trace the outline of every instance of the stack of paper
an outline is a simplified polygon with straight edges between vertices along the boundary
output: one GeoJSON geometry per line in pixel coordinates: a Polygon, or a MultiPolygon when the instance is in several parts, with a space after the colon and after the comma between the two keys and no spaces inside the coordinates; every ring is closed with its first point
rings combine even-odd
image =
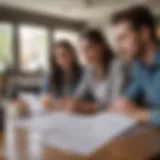
{"type": "Polygon", "coordinates": [[[121,134],[137,123],[133,120],[127,117],[117,114],[106,113],[104,114],[99,114],[95,116],[81,116],[73,115],[65,113],[53,113],[48,116],[42,117],[38,117],[26,120],[24,120],[17,122],[17,125],[31,131],[35,131],[41,134],[42,134],[42,136],[41,141],[46,144],[52,147],[61,149],[75,154],[75,153],[80,154],[89,154],[93,152],[98,148],[102,146],[105,142],[105,144],[117,136],[121,134]]]}

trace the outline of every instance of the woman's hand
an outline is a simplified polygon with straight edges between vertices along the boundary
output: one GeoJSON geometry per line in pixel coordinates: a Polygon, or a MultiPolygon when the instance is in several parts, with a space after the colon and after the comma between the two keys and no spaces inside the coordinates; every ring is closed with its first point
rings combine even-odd
{"type": "Polygon", "coordinates": [[[63,107],[65,111],[70,112],[77,112],[80,104],[80,102],[74,98],[71,97],[67,98],[66,98],[62,100],[61,98],[61,104],[63,100],[63,107]]]}
{"type": "Polygon", "coordinates": [[[60,111],[62,110],[63,112],[65,110],[67,101],[67,98],[61,98],[57,100],[56,100],[55,104],[55,108],[60,111]]]}
{"type": "Polygon", "coordinates": [[[30,115],[30,112],[29,107],[27,103],[27,102],[24,101],[24,100],[17,98],[19,99],[16,99],[12,101],[11,102],[10,106],[11,106],[10,110],[9,110],[11,114],[12,118],[24,117],[30,115]]]}
{"type": "Polygon", "coordinates": [[[42,99],[42,104],[46,110],[50,110],[53,109],[54,105],[53,100],[53,96],[50,94],[46,94],[42,99]]]}
{"type": "Polygon", "coordinates": [[[87,102],[77,100],[72,98],[73,99],[69,99],[67,102],[67,107],[68,111],[76,113],[85,114],[89,114],[94,113],[96,112],[96,108],[97,108],[95,104],[87,102]]]}
{"type": "Polygon", "coordinates": [[[86,102],[81,101],[71,97],[67,97],[69,98],[62,98],[57,101],[56,106],[57,109],[63,111],[72,113],[87,114],[95,113],[96,111],[96,105],[92,103],[86,102]]]}

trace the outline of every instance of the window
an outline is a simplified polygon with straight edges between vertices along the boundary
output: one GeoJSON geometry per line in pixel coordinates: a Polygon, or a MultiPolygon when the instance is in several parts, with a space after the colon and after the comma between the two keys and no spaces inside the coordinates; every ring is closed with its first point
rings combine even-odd
{"type": "Polygon", "coordinates": [[[4,72],[2,71],[6,69],[6,68],[11,66],[13,62],[13,51],[12,53],[13,49],[12,42],[13,34],[13,30],[12,25],[11,25],[8,23],[0,23],[0,72],[4,72]]]}
{"type": "Polygon", "coordinates": [[[43,72],[48,69],[48,33],[46,29],[44,28],[37,27],[33,26],[21,25],[19,29],[20,43],[20,69],[25,72],[43,72]]]}

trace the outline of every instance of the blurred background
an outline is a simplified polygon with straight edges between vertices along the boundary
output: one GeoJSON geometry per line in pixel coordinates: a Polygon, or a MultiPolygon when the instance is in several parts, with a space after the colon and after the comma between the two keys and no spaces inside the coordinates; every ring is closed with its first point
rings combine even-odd
{"type": "MultiPolygon", "coordinates": [[[[43,79],[50,69],[49,60],[49,53],[52,51],[52,42],[62,39],[67,39],[77,47],[78,38],[81,31],[88,27],[96,27],[101,29],[108,39],[114,50],[114,45],[113,36],[111,31],[112,29],[110,25],[110,17],[112,13],[121,8],[136,4],[143,4],[148,6],[155,14],[158,21],[157,26],[157,34],[160,38],[160,26],[159,22],[160,16],[160,0],[0,0],[0,131],[4,131],[4,100],[6,97],[12,98],[19,92],[35,94],[40,92],[43,79]]],[[[0,143],[1,141],[1,135],[0,137],[0,143]]]]}
{"type": "MultiPolygon", "coordinates": [[[[77,45],[78,37],[79,32],[85,28],[91,26],[100,28],[109,39],[110,43],[114,46],[111,30],[109,22],[111,13],[121,8],[131,5],[140,3],[144,4],[148,6],[154,11],[157,16],[157,20],[159,18],[159,14],[160,0],[65,0],[4,0],[0,0],[0,84],[1,92],[4,91],[4,85],[7,83],[11,91],[12,86],[16,86],[18,89],[22,90],[39,91],[41,83],[44,76],[49,70],[49,53],[51,52],[52,42],[61,39],[67,39],[77,45]]],[[[160,34],[160,30],[157,23],[157,34],[160,34]]]]}

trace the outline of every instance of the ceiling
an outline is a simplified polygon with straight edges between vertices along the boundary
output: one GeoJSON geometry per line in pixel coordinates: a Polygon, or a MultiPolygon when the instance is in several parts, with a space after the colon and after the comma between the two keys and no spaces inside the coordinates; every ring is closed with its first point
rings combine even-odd
{"type": "Polygon", "coordinates": [[[157,6],[156,2],[160,6],[159,0],[0,0],[0,6],[10,6],[8,7],[18,8],[26,10],[34,11],[46,14],[62,16],[68,18],[72,18],[72,19],[89,21],[96,20],[101,20],[106,19],[106,17],[110,15],[110,13],[122,7],[129,5],[140,3],[148,3],[156,8],[157,6]],[[155,6],[151,4],[154,1],[155,6]]]}

